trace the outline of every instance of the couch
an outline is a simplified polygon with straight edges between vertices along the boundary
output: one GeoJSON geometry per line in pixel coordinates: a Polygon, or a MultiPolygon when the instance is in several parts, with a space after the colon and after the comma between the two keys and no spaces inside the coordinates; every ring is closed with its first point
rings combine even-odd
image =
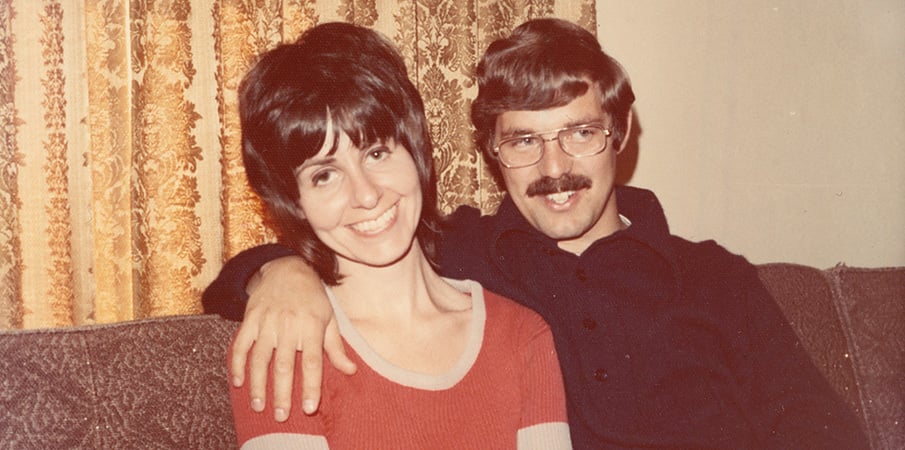
{"type": "MultiPolygon", "coordinates": [[[[222,449],[236,446],[227,391],[226,347],[238,324],[210,315],[154,318],[114,324],[59,329],[0,331],[0,446],[5,449],[222,449]]],[[[874,449],[905,449],[905,268],[870,269],[839,266],[825,270],[794,264],[777,263],[758,266],[760,276],[794,326],[814,360],[858,415],[874,449]]]]}

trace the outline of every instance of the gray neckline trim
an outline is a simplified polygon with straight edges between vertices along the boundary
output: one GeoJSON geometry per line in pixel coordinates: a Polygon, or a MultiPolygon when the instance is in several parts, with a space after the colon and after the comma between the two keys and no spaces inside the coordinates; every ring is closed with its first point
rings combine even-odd
{"type": "Polygon", "coordinates": [[[486,316],[486,311],[482,286],[473,280],[458,280],[443,278],[452,286],[464,293],[470,294],[472,301],[472,316],[466,346],[455,365],[444,374],[432,375],[415,372],[398,367],[386,360],[372,349],[354,327],[342,309],[330,288],[325,286],[328,297],[333,307],[340,333],[345,340],[370,368],[385,378],[395,383],[417,389],[437,391],[449,389],[462,380],[474,364],[482,346],[486,316]]]}

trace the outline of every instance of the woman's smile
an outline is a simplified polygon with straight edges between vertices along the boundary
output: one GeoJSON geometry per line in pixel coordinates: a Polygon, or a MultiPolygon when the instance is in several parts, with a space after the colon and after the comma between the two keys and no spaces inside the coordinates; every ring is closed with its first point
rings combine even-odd
{"type": "Polygon", "coordinates": [[[396,202],[382,214],[378,217],[374,219],[362,221],[347,226],[357,233],[370,236],[378,234],[392,226],[396,220],[398,209],[398,202],[396,202]]]}

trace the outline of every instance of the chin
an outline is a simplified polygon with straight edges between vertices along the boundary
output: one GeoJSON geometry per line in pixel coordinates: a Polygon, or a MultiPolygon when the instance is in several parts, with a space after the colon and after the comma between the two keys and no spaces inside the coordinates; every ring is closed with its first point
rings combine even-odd
{"type": "Polygon", "coordinates": [[[559,217],[557,218],[547,218],[548,220],[539,221],[533,226],[538,230],[549,237],[555,239],[570,239],[579,237],[587,231],[588,227],[583,224],[576,223],[566,217],[559,217]]]}
{"type": "Polygon", "coordinates": [[[362,258],[358,258],[358,261],[364,264],[374,267],[386,267],[394,264],[405,258],[410,252],[412,248],[412,244],[410,242],[408,246],[400,246],[392,248],[375,249],[377,251],[367,252],[362,254],[362,258]]]}

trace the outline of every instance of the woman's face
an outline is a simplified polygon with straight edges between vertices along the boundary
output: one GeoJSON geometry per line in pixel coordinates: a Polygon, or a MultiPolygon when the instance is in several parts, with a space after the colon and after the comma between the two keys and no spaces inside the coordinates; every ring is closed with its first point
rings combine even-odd
{"type": "Polygon", "coordinates": [[[346,133],[340,133],[336,152],[329,156],[328,152],[333,146],[333,131],[328,129],[326,142],[317,154],[307,160],[295,170],[300,195],[299,204],[302,213],[319,239],[337,254],[340,269],[349,262],[374,266],[386,266],[405,256],[413,243],[422,208],[422,195],[416,167],[413,158],[407,149],[394,141],[373,144],[361,149],[355,147],[346,133]]]}

